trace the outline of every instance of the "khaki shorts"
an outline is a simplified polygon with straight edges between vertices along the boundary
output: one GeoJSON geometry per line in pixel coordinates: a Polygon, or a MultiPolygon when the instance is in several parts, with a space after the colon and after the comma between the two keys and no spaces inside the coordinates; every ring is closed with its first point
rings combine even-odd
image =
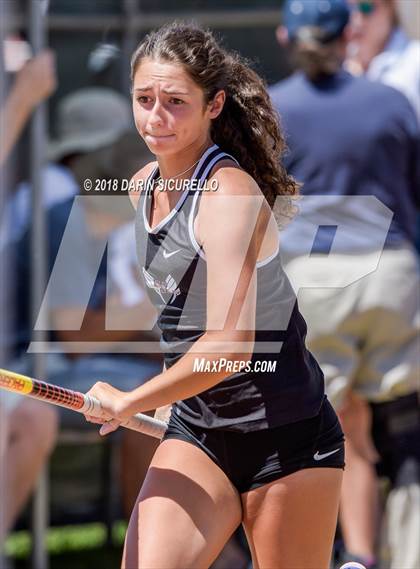
{"type": "Polygon", "coordinates": [[[376,253],[354,255],[311,255],[309,263],[307,257],[298,257],[286,262],[285,269],[298,296],[299,307],[308,325],[307,345],[317,359],[324,372],[328,396],[335,407],[340,406],[347,391],[350,387],[369,401],[376,402],[388,401],[415,391],[419,389],[419,358],[420,348],[418,332],[420,316],[419,311],[419,278],[418,257],[413,248],[408,245],[397,249],[384,250],[380,255],[376,253]],[[347,286],[336,288],[339,282],[351,282],[356,271],[359,276],[365,267],[367,273],[377,265],[376,269],[347,286]],[[299,290],[299,286],[303,283],[311,282],[317,286],[299,290]]]}

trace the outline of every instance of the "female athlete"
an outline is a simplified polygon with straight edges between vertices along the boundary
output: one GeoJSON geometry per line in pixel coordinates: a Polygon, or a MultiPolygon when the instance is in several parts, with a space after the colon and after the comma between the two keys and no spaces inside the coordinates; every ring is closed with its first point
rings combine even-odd
{"type": "Polygon", "coordinates": [[[285,145],[263,81],[238,55],[225,51],[210,32],[184,23],[173,23],[147,35],[132,56],[132,97],[135,122],[139,133],[157,159],[134,175],[133,182],[143,191],[131,193],[136,207],[136,234],[140,272],[145,288],[157,309],[165,365],[162,373],[129,393],[98,381],[89,392],[100,400],[109,420],[101,429],[102,435],[112,431],[128,416],[173,404],[167,431],[155,454],[129,523],[123,557],[123,568],[208,568],[241,522],[250,545],[254,569],[327,569],[333,543],[344,460],[343,434],[336,416],[324,394],[323,374],[305,345],[306,326],[280,262],[278,226],[272,209],[280,196],[283,215],[288,215],[297,186],[279,162],[285,145]]]}

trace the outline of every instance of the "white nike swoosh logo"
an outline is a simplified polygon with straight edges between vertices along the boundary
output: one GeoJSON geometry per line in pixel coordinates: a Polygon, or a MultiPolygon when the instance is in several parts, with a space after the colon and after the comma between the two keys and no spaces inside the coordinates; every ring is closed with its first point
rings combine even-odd
{"type": "Polygon", "coordinates": [[[163,255],[165,259],[166,259],[174,255],[180,251],[180,249],[179,249],[175,251],[174,251],[170,253],[169,253],[165,251],[163,251],[163,255]]]}
{"type": "Polygon", "coordinates": [[[339,451],[341,449],[336,449],[332,451],[327,453],[320,454],[318,450],[313,456],[314,460],[318,461],[322,460],[327,457],[339,451]]]}

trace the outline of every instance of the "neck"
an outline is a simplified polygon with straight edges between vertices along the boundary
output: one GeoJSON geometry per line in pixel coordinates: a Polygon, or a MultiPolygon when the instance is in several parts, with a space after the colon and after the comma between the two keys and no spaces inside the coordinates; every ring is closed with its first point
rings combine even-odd
{"type": "Polygon", "coordinates": [[[182,149],[181,151],[171,155],[156,156],[159,167],[160,176],[163,180],[176,177],[178,179],[190,179],[195,167],[192,166],[201,158],[201,156],[213,143],[208,135],[182,149]]]}

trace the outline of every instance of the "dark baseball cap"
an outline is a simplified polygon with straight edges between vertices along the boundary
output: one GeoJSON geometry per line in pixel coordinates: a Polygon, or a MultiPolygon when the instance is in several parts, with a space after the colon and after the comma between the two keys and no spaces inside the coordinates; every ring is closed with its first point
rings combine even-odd
{"type": "Polygon", "coordinates": [[[286,0],[283,11],[283,23],[287,30],[291,40],[301,37],[305,37],[318,40],[324,42],[330,41],[341,36],[342,33],[349,20],[350,14],[350,10],[345,0],[286,0]]]}

